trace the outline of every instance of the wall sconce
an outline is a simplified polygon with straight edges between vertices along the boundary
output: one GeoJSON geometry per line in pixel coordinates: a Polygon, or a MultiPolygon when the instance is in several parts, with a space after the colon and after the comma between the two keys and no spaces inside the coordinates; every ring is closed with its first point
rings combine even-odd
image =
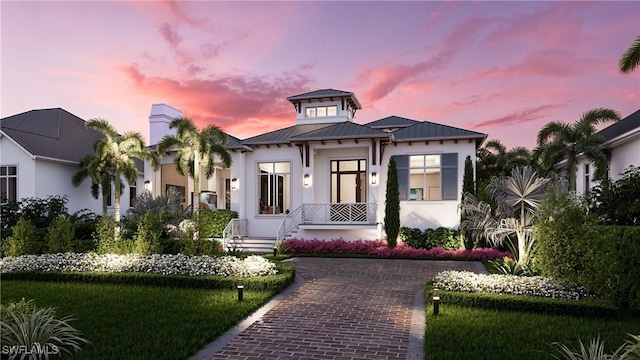
{"type": "Polygon", "coordinates": [[[152,188],[151,186],[151,182],[149,180],[145,180],[147,181],[144,181],[144,190],[148,192],[150,192],[152,188]]]}
{"type": "Polygon", "coordinates": [[[236,190],[238,189],[238,180],[237,178],[233,178],[232,180],[231,178],[231,190],[235,191],[236,190]]]}
{"type": "Polygon", "coordinates": [[[311,182],[311,179],[309,174],[304,174],[303,180],[303,184],[305,187],[309,187],[311,182]]]}
{"type": "Polygon", "coordinates": [[[377,172],[372,172],[371,175],[371,183],[372,185],[376,185],[377,183],[378,178],[377,180],[378,175],[377,172]]]}
{"type": "Polygon", "coordinates": [[[433,291],[433,315],[436,316],[439,314],[440,293],[440,291],[438,288],[434,288],[433,291]]]}

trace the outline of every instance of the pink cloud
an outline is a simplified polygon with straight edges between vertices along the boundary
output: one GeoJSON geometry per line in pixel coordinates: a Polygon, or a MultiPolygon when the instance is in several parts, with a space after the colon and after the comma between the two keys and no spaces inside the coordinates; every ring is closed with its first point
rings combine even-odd
{"type": "Polygon", "coordinates": [[[159,3],[164,6],[172,15],[175,19],[181,22],[188,24],[193,27],[202,29],[206,26],[208,22],[206,18],[200,18],[198,19],[190,15],[188,9],[185,9],[188,3],[183,1],[163,1],[159,3]]]}
{"type": "Polygon", "coordinates": [[[312,80],[310,76],[303,73],[287,74],[271,79],[263,77],[243,76],[221,76],[205,80],[178,80],[162,77],[145,75],[135,63],[125,67],[119,67],[119,71],[132,82],[138,92],[169,103],[182,110],[185,115],[192,118],[198,125],[215,124],[238,137],[245,137],[291,125],[296,118],[291,104],[284,99],[292,94],[307,91],[312,80]]]}
{"type": "Polygon", "coordinates": [[[567,104],[547,104],[541,106],[525,108],[519,111],[513,112],[498,118],[484,120],[471,124],[471,129],[484,128],[490,128],[527,123],[539,119],[548,117],[552,114],[554,110],[564,107],[567,104]]]}
{"type": "Polygon", "coordinates": [[[159,32],[163,38],[172,49],[177,49],[182,41],[182,39],[175,28],[175,27],[167,23],[162,23],[159,27],[159,32]]]}
{"type": "Polygon", "coordinates": [[[634,91],[630,89],[621,89],[623,88],[613,90],[613,96],[617,98],[623,99],[624,101],[628,101],[636,104],[640,104],[640,85],[636,91],[634,91]]]}

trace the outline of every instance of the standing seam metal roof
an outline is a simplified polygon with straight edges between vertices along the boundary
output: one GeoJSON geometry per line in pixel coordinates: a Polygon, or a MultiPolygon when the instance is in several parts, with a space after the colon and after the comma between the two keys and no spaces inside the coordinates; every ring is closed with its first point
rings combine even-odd
{"type": "Polygon", "coordinates": [[[449,138],[453,139],[458,138],[486,138],[486,134],[445,125],[429,122],[421,122],[408,127],[400,129],[392,133],[395,141],[400,141],[436,139],[440,139],[449,138]]]}
{"type": "Polygon", "coordinates": [[[596,134],[601,136],[607,141],[611,140],[632,130],[636,128],[640,128],[640,110],[638,110],[625,118],[597,132],[596,134]]]}

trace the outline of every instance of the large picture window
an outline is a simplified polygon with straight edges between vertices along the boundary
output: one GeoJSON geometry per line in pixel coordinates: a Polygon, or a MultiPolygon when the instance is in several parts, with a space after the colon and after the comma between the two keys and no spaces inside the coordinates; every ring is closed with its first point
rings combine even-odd
{"type": "Polygon", "coordinates": [[[333,117],[337,116],[337,108],[336,104],[331,106],[327,106],[307,107],[306,110],[306,117],[308,118],[325,117],[333,117]]]}
{"type": "Polygon", "coordinates": [[[5,203],[11,201],[17,201],[17,166],[0,166],[0,203],[5,203]]]}
{"type": "Polygon", "coordinates": [[[258,182],[259,186],[258,193],[258,200],[259,214],[282,214],[290,211],[291,199],[291,164],[288,162],[275,162],[271,163],[258,163],[258,182]]]}
{"type": "Polygon", "coordinates": [[[457,160],[458,156],[455,152],[450,154],[434,154],[394,156],[397,166],[400,197],[401,200],[420,201],[457,200],[458,191],[457,160]]]}

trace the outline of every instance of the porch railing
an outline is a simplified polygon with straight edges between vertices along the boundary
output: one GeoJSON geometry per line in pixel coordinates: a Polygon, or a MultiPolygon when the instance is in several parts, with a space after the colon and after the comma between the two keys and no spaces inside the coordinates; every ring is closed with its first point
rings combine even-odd
{"type": "Polygon", "coordinates": [[[377,223],[377,203],[311,203],[309,204],[304,204],[286,216],[278,230],[277,240],[281,241],[292,231],[302,224],[321,224],[332,225],[355,224],[366,224],[371,225],[377,223]]]}
{"type": "Polygon", "coordinates": [[[231,219],[229,223],[225,227],[223,231],[223,249],[227,250],[234,238],[242,237],[248,235],[247,224],[247,219],[231,219]]]}

